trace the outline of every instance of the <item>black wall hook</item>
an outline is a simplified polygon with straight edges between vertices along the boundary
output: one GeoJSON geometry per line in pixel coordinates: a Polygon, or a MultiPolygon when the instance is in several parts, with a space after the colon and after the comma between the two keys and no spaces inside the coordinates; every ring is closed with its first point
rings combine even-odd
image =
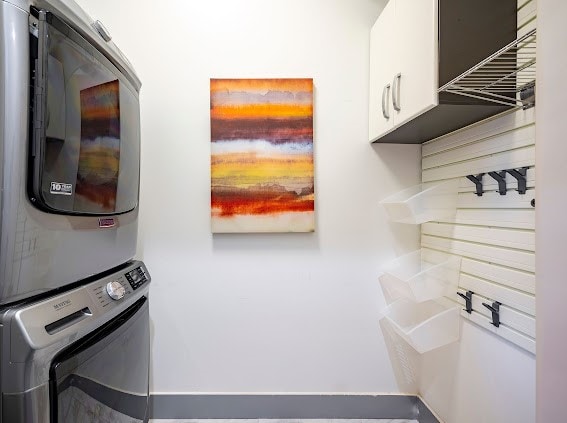
{"type": "Polygon", "coordinates": [[[477,175],[468,175],[465,177],[475,184],[476,188],[476,195],[478,196],[482,196],[484,191],[483,190],[483,177],[486,173],[481,173],[477,175]]]}
{"type": "Polygon", "coordinates": [[[465,311],[469,314],[471,314],[473,310],[472,305],[472,298],[473,292],[469,290],[469,291],[466,292],[466,295],[461,293],[462,292],[457,292],[457,294],[465,300],[465,311]]]}
{"type": "Polygon", "coordinates": [[[522,167],[524,168],[514,169],[509,169],[504,172],[508,172],[511,175],[516,179],[518,184],[518,188],[517,190],[519,194],[525,194],[527,189],[527,187],[526,176],[528,167],[522,167]]]}
{"type": "Polygon", "coordinates": [[[494,301],[491,305],[484,303],[481,304],[491,311],[492,315],[492,323],[495,327],[499,327],[500,323],[500,318],[499,314],[500,312],[499,308],[501,304],[502,303],[494,301]]]}
{"type": "Polygon", "coordinates": [[[488,174],[498,182],[498,191],[500,195],[506,195],[506,181],[505,179],[506,171],[502,171],[498,172],[493,171],[488,173],[488,174]]]}

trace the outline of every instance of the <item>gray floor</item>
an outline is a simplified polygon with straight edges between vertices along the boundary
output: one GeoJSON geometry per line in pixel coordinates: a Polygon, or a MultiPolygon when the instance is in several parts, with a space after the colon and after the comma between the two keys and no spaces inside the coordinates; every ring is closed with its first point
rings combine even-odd
{"type": "Polygon", "coordinates": [[[155,419],[150,421],[150,423],[418,423],[418,420],[402,420],[398,419],[394,420],[388,419],[193,419],[186,420],[164,419],[155,419]]]}

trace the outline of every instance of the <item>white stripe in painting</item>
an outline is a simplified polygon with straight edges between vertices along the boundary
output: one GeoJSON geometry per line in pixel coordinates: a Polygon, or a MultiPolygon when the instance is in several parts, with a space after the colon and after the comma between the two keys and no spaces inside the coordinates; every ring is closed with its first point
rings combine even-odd
{"type": "Polygon", "coordinates": [[[313,212],[284,212],[270,215],[236,215],[224,218],[213,217],[211,221],[212,231],[215,233],[237,233],[250,232],[250,228],[253,228],[253,232],[314,232],[314,217],[313,212]]]}
{"type": "Polygon", "coordinates": [[[211,143],[211,151],[212,155],[219,154],[248,153],[267,154],[265,155],[276,154],[296,154],[301,155],[308,154],[312,154],[313,150],[313,145],[310,139],[305,142],[297,142],[273,143],[263,140],[231,140],[229,141],[215,141],[211,143]]]}
{"type": "Polygon", "coordinates": [[[295,105],[299,104],[308,105],[312,104],[313,96],[311,92],[303,91],[296,92],[271,90],[257,91],[251,89],[247,91],[221,91],[211,93],[211,100],[216,106],[223,105],[228,106],[232,105],[259,104],[291,104],[295,105]]]}

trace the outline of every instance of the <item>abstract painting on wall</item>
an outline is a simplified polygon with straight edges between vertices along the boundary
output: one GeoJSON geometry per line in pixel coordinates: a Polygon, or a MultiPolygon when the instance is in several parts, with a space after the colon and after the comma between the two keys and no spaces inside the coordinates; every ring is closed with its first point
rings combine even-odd
{"type": "Polygon", "coordinates": [[[274,232],[313,232],[315,227],[314,210],[313,114],[313,79],[211,79],[210,87],[211,103],[211,207],[212,232],[217,233],[274,232]]]}

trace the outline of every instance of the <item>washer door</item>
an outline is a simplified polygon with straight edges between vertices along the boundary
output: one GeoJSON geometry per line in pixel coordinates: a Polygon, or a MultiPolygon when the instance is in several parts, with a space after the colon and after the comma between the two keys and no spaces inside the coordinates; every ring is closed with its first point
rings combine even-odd
{"type": "Polygon", "coordinates": [[[147,422],[149,389],[149,309],[147,297],[143,297],[115,318],[59,353],[52,362],[50,372],[51,423],[100,423],[105,422],[124,423],[147,422]]]}

